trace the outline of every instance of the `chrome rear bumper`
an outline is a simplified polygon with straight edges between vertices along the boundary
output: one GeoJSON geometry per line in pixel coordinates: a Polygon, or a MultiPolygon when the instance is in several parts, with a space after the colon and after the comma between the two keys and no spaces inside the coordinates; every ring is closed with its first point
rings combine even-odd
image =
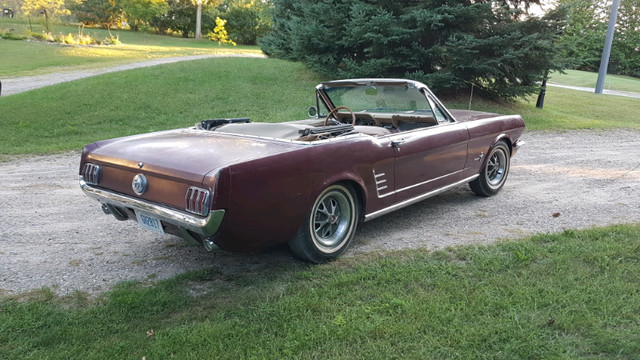
{"type": "Polygon", "coordinates": [[[203,236],[205,238],[212,236],[217,232],[222,222],[226,210],[211,210],[206,217],[197,216],[148,202],[144,200],[129,196],[94,187],[88,184],[80,177],[80,186],[86,195],[97,200],[101,203],[124,208],[129,208],[148,213],[156,217],[160,220],[203,236]]]}

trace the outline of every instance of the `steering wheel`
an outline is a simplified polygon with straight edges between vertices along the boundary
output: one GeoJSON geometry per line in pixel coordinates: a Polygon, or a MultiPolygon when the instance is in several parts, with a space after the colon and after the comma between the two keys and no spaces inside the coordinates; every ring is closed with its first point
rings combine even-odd
{"type": "Polygon", "coordinates": [[[324,126],[326,126],[328,125],[328,121],[330,117],[338,112],[338,110],[343,109],[348,110],[351,115],[352,119],[352,125],[354,125],[355,127],[356,121],[356,117],[353,111],[349,108],[345,106],[341,106],[333,109],[324,120],[324,126]]]}

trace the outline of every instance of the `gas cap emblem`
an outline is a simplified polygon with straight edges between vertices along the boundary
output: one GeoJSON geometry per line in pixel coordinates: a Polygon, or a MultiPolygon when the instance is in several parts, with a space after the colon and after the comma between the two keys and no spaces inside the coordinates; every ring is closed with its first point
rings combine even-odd
{"type": "Polygon", "coordinates": [[[141,174],[137,174],[133,179],[132,184],[132,188],[134,192],[138,195],[142,195],[145,191],[148,183],[146,178],[145,175],[141,174]]]}

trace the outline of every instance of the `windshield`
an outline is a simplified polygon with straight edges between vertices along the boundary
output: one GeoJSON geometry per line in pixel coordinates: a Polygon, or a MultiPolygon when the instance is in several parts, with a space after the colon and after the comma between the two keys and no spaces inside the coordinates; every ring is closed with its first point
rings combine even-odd
{"type": "Polygon", "coordinates": [[[336,107],[345,106],[350,108],[355,112],[378,112],[431,113],[431,109],[427,100],[423,93],[418,88],[409,86],[375,85],[361,86],[329,87],[324,90],[336,107]]]}

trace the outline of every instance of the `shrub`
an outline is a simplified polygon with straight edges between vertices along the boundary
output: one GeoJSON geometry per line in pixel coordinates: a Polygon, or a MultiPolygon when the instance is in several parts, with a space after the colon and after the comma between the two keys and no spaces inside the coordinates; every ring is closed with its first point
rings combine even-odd
{"type": "Polygon", "coordinates": [[[102,41],[100,41],[89,34],[85,34],[80,31],[76,34],[72,33],[66,34],[53,35],[50,33],[30,33],[30,36],[41,41],[72,45],[120,45],[121,43],[118,36],[111,35],[102,41]]]}
{"type": "Polygon", "coordinates": [[[103,44],[108,45],[121,45],[121,41],[119,39],[119,35],[115,36],[111,35],[108,37],[104,39],[103,44]]]}
{"type": "Polygon", "coordinates": [[[25,40],[27,37],[28,36],[16,35],[10,32],[5,32],[7,33],[0,33],[0,37],[1,39],[10,40],[25,40]]]}
{"type": "Polygon", "coordinates": [[[225,44],[231,44],[235,46],[237,45],[233,40],[228,37],[228,34],[225,28],[226,20],[221,19],[218,17],[216,17],[215,22],[216,22],[216,26],[213,31],[208,33],[207,36],[210,40],[218,42],[219,46],[224,43],[225,44]]]}
{"type": "Polygon", "coordinates": [[[28,35],[37,40],[49,42],[53,42],[55,41],[54,37],[51,33],[47,33],[43,31],[42,33],[30,32],[28,32],[28,35]]]}
{"type": "Polygon", "coordinates": [[[226,11],[221,15],[228,21],[226,27],[229,33],[230,37],[239,43],[249,45],[256,45],[258,39],[266,35],[271,29],[272,22],[271,18],[272,14],[272,6],[270,2],[265,2],[257,0],[235,0],[230,2],[226,11]]]}

